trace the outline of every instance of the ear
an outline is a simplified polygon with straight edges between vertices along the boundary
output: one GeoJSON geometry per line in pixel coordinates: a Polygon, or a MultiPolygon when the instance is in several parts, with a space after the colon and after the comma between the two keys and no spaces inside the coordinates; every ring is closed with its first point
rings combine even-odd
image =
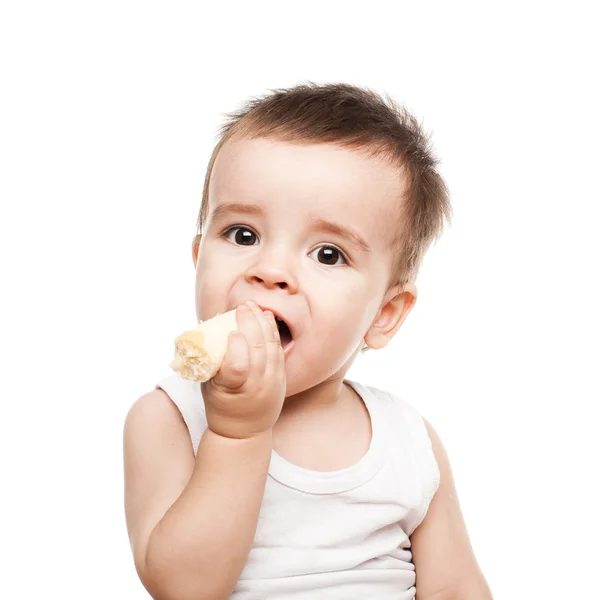
{"type": "Polygon", "coordinates": [[[390,289],[386,294],[378,314],[375,320],[365,335],[364,340],[368,347],[375,349],[380,349],[386,346],[391,340],[397,332],[405,319],[416,302],[417,296],[417,288],[411,283],[407,283],[403,287],[397,286],[390,289]]]}
{"type": "Polygon", "coordinates": [[[192,243],[192,255],[194,266],[194,268],[196,268],[198,257],[198,255],[199,247],[202,235],[198,234],[194,236],[192,243]]]}

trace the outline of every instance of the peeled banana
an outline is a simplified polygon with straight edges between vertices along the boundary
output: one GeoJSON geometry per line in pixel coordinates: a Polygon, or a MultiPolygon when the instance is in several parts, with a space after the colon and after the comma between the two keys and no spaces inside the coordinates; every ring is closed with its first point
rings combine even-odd
{"type": "Polygon", "coordinates": [[[184,379],[201,382],[207,381],[216,375],[223,361],[227,349],[229,332],[237,331],[236,309],[230,311],[201,322],[193,329],[182,333],[175,341],[175,357],[169,366],[184,379]]]}

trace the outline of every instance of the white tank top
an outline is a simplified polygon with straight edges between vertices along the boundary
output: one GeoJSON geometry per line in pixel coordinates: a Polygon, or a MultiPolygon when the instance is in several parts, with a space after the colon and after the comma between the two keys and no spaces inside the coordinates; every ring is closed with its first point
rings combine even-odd
{"type": "MultiPolygon", "coordinates": [[[[378,389],[345,380],[363,399],[371,417],[372,439],[368,451],[359,462],[348,468],[332,472],[317,472],[298,467],[273,451],[253,545],[244,569],[231,597],[236,600],[261,600],[273,598],[280,600],[341,600],[374,599],[414,600],[416,575],[412,559],[410,536],[423,519],[439,484],[439,470],[423,419],[415,409],[397,396],[378,389]]],[[[159,381],[156,387],[164,390],[179,409],[188,428],[195,454],[207,425],[200,384],[172,375],[159,381]]]]}

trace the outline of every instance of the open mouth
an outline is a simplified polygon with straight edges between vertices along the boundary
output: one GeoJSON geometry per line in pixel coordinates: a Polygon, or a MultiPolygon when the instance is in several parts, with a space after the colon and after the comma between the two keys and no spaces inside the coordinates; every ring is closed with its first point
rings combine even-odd
{"type": "Polygon", "coordinates": [[[285,322],[279,318],[275,317],[281,341],[282,347],[285,348],[292,340],[292,336],[289,328],[285,322]]]}

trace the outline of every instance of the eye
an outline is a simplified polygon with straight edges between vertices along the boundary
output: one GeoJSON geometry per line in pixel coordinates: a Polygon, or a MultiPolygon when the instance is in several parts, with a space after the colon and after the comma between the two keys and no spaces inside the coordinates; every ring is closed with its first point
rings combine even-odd
{"type": "Polygon", "coordinates": [[[321,246],[312,251],[310,254],[317,252],[317,261],[324,265],[331,266],[335,266],[339,264],[347,264],[348,262],[345,256],[341,251],[336,248],[332,246],[321,246]],[[342,263],[338,263],[338,259],[340,259],[341,257],[342,263]]]}
{"type": "Polygon", "coordinates": [[[249,246],[255,245],[254,240],[258,241],[258,236],[251,230],[245,227],[241,226],[235,226],[228,229],[223,235],[225,237],[229,240],[238,245],[249,246]],[[234,234],[233,236],[230,234],[234,234]]]}

